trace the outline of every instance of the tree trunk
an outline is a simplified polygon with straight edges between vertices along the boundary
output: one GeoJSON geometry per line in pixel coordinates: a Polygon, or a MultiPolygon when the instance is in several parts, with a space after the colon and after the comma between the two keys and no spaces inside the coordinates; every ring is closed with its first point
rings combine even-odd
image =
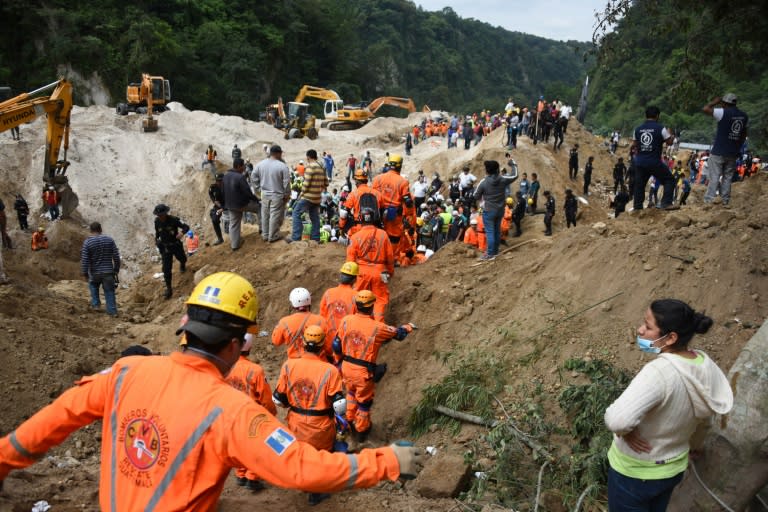
{"type": "MultiPolygon", "coordinates": [[[[728,376],[734,393],[734,407],[728,415],[720,417],[707,437],[704,445],[703,456],[693,462],[703,483],[726,505],[735,511],[744,511],[758,491],[768,484],[768,319],[745,346],[730,371],[728,376]]],[[[684,480],[676,489],[668,508],[669,512],[698,511],[720,511],[724,509],[705,490],[694,475],[693,468],[689,467],[684,480]]]]}

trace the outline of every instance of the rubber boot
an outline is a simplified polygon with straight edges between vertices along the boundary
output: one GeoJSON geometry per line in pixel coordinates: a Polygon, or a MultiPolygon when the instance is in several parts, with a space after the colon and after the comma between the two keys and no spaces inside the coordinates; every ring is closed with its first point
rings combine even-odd
{"type": "Polygon", "coordinates": [[[163,296],[164,296],[165,299],[170,299],[172,295],[172,285],[169,279],[165,281],[166,288],[163,296]]]}

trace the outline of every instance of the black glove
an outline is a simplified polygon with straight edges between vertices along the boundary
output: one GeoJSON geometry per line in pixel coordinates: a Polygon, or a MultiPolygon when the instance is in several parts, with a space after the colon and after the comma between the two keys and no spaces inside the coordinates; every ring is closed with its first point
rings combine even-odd
{"type": "Polygon", "coordinates": [[[115,285],[118,285],[119,283],[119,279],[118,272],[115,272],[113,276],[115,285]]]}

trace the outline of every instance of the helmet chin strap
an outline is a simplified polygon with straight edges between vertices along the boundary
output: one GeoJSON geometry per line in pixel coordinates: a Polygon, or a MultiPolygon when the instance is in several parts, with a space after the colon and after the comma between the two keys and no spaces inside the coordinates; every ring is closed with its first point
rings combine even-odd
{"type": "Polygon", "coordinates": [[[198,354],[204,358],[222,365],[225,370],[221,369],[223,377],[226,377],[228,375],[235,363],[230,363],[221,358],[214,354],[209,353],[203,350],[193,347],[187,346],[185,350],[194,352],[198,354]]]}

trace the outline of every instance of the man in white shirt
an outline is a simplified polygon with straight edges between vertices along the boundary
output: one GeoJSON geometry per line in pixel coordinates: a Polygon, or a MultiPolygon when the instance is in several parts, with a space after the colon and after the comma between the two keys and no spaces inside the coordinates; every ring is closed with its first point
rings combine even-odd
{"type": "Polygon", "coordinates": [[[468,165],[463,168],[462,172],[459,176],[459,182],[462,194],[462,197],[464,197],[464,193],[472,188],[477,179],[474,175],[469,172],[470,170],[468,165]]]}

